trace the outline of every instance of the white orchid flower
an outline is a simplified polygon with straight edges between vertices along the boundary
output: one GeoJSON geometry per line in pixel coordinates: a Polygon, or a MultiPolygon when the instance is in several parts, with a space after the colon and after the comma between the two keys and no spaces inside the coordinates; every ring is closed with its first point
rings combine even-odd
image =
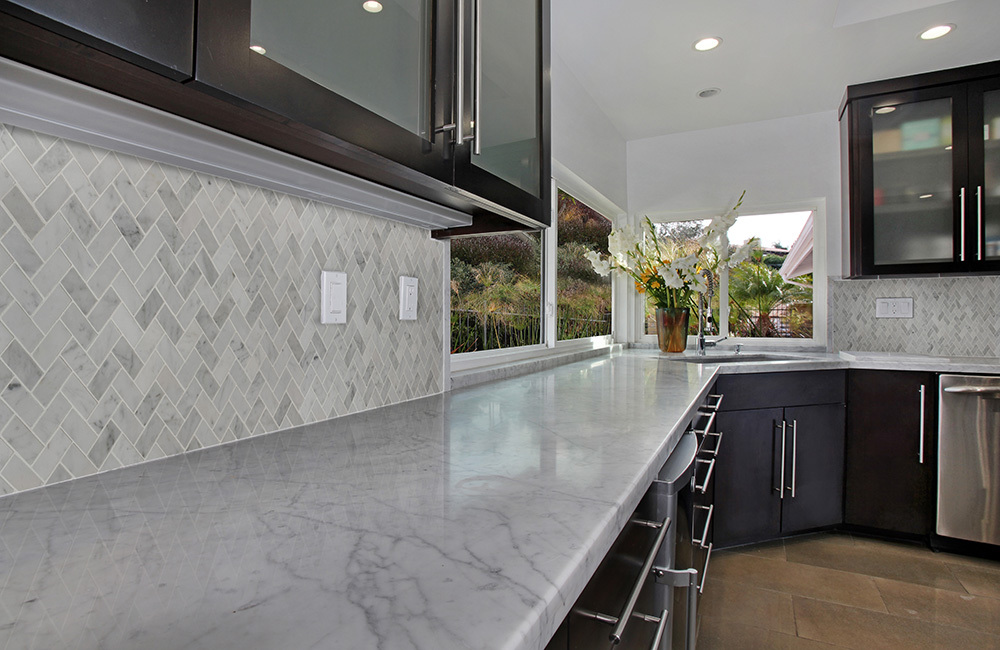
{"type": "Polygon", "coordinates": [[[591,263],[596,273],[603,277],[609,276],[612,267],[610,259],[603,258],[595,251],[590,250],[584,255],[591,263]]]}
{"type": "Polygon", "coordinates": [[[622,228],[614,231],[608,236],[609,249],[612,259],[620,266],[628,268],[628,256],[635,251],[636,246],[640,244],[641,239],[629,225],[622,228]]]}

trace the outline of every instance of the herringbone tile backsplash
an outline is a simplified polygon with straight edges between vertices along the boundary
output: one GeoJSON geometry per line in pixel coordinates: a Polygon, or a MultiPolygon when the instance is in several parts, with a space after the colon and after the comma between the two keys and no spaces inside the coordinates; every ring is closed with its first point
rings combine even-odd
{"type": "Polygon", "coordinates": [[[7,493],[439,392],[442,386],[442,336],[441,245],[422,230],[327,205],[0,124],[0,422],[0,493],[7,493]],[[348,324],[319,325],[319,271],[348,272],[348,324]],[[418,321],[398,321],[398,276],[419,277],[418,321]]]}
{"type": "Polygon", "coordinates": [[[830,282],[831,338],[834,351],[851,350],[951,356],[1000,357],[1000,276],[977,277],[903,278],[864,280],[834,280],[830,282]],[[894,319],[875,319],[875,298],[892,298],[909,297],[914,301],[914,318],[894,319]]]}

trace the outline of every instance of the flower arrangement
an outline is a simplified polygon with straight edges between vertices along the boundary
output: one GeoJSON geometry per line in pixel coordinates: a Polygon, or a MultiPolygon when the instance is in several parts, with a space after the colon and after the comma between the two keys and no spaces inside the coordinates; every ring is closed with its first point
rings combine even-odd
{"type": "Polygon", "coordinates": [[[720,264],[735,265],[747,259],[756,241],[751,240],[730,254],[727,235],[736,220],[745,194],[744,190],[734,206],[724,214],[713,219],[697,243],[697,250],[684,255],[676,255],[670,259],[672,252],[669,246],[659,239],[654,223],[647,216],[644,231],[637,232],[629,226],[613,231],[608,238],[610,256],[604,257],[593,251],[587,255],[596,272],[606,277],[612,270],[626,273],[634,280],[637,292],[647,295],[657,308],[681,308],[694,306],[696,295],[707,291],[708,286],[704,271],[714,272],[720,264]]]}

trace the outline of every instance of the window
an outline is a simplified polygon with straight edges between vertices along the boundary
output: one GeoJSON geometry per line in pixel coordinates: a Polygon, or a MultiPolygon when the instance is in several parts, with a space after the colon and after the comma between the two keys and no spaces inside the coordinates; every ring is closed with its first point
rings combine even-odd
{"type": "Polygon", "coordinates": [[[612,229],[611,221],[582,202],[559,189],[557,209],[557,268],[556,273],[557,313],[556,340],[564,340],[611,335],[611,305],[612,301],[611,278],[598,275],[586,255],[590,250],[608,255],[608,236],[612,229]]]}
{"type": "MultiPolygon", "coordinates": [[[[750,259],[730,269],[721,269],[712,280],[713,295],[706,335],[744,338],[787,339],[814,339],[812,260],[813,244],[812,211],[791,212],[740,216],[729,232],[729,245],[735,247],[754,237],[760,244],[750,259]],[[726,295],[728,299],[720,302],[719,295],[726,295]]],[[[657,223],[658,235],[674,243],[681,255],[688,248],[696,246],[696,241],[703,233],[708,220],[657,223]]],[[[653,310],[647,303],[645,315],[645,334],[655,334],[653,310]]],[[[690,334],[697,334],[697,317],[691,319],[690,334]]]]}
{"type": "Polygon", "coordinates": [[[451,352],[456,353],[498,349],[540,344],[542,329],[541,306],[542,288],[541,233],[528,232],[459,239],[451,241],[451,352]]]}

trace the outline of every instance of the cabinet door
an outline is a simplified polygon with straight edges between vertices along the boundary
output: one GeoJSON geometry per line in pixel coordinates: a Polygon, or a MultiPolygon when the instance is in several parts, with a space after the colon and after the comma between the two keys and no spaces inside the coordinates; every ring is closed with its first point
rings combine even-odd
{"type": "Polygon", "coordinates": [[[68,2],[61,0],[2,0],[0,10],[82,43],[177,80],[189,79],[193,76],[195,0],[75,0],[68,2]]]}
{"type": "Polygon", "coordinates": [[[843,494],[845,423],[845,407],[842,403],[786,408],[784,418],[786,425],[785,488],[782,502],[781,533],[788,533],[840,524],[843,520],[843,494]]]}
{"type": "Polygon", "coordinates": [[[433,0],[382,0],[380,13],[367,12],[360,2],[329,2],[312,0],[290,3],[279,0],[201,0],[198,9],[198,35],[195,83],[199,88],[257,110],[267,117],[312,128],[359,161],[355,169],[348,162],[343,170],[397,187],[394,175],[404,172],[394,168],[381,175],[367,170],[380,164],[370,153],[450,185],[453,180],[453,161],[446,159],[448,134],[435,132],[450,118],[448,97],[432,95],[436,83],[444,96],[452,81],[443,77],[453,60],[447,47],[434,51],[435,34],[452,34],[450,14],[436,10],[433,0]]]}
{"type": "Polygon", "coordinates": [[[455,183],[460,189],[498,204],[543,225],[551,224],[550,180],[551,176],[548,126],[549,102],[549,0],[466,0],[470,4],[468,33],[472,35],[466,50],[464,86],[472,89],[464,103],[467,125],[464,131],[471,135],[456,151],[455,183]]]}
{"type": "Polygon", "coordinates": [[[853,145],[859,149],[854,161],[861,168],[851,177],[855,182],[852,190],[852,232],[861,238],[861,274],[946,272],[968,270],[974,256],[975,232],[969,228],[970,217],[966,213],[972,199],[968,182],[966,85],[953,85],[938,88],[885,95],[858,101],[853,106],[856,133],[853,145]]]}
{"type": "Polygon", "coordinates": [[[719,453],[715,473],[715,507],[713,523],[713,540],[717,548],[769,539],[777,536],[780,531],[780,510],[779,487],[781,459],[780,428],[782,408],[767,409],[720,412],[717,418],[718,428],[724,435],[724,443],[719,453]]]}
{"type": "Polygon", "coordinates": [[[970,179],[969,189],[971,201],[969,209],[974,220],[976,266],[980,270],[1000,270],[1000,78],[971,85],[969,104],[971,130],[969,141],[970,179]]]}
{"type": "Polygon", "coordinates": [[[933,479],[936,462],[933,428],[934,378],[930,373],[865,370],[851,370],[848,381],[848,426],[847,431],[845,520],[847,524],[907,534],[926,535],[932,531],[933,479]]]}

